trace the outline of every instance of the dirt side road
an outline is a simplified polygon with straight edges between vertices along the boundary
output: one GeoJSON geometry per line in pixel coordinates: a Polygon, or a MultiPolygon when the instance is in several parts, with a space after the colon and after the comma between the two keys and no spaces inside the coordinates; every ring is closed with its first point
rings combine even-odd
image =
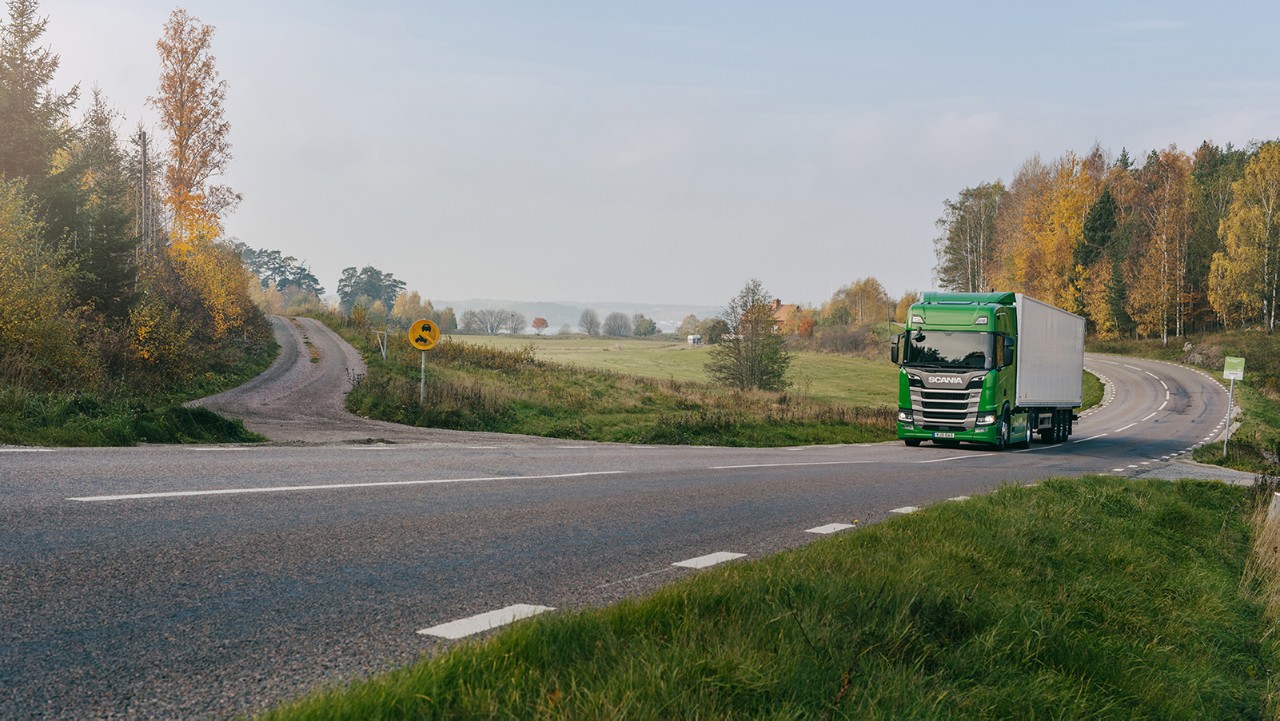
{"type": "Polygon", "coordinates": [[[278,443],[321,443],[418,442],[523,445],[555,443],[554,439],[421,428],[362,418],[345,410],[344,397],[352,388],[352,380],[366,372],[366,365],[355,349],[322,323],[312,318],[272,316],[273,331],[281,349],[278,357],[271,367],[258,377],[234,389],[187,404],[207,408],[227,417],[241,419],[246,427],[278,443]]]}

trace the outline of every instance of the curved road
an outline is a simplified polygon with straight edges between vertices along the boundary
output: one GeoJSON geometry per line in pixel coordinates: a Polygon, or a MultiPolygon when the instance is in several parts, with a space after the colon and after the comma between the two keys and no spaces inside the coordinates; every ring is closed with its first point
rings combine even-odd
{"type": "MultiPolygon", "coordinates": [[[[1179,456],[1222,433],[1227,397],[1220,384],[1198,371],[1158,362],[1090,355],[1087,365],[1109,382],[1106,402],[1082,419],[1071,442],[1004,453],[895,443],[770,449],[628,446],[391,428],[388,435],[353,430],[339,410],[323,433],[337,442],[394,437],[399,443],[297,445],[315,439],[283,413],[275,430],[265,425],[287,399],[262,404],[252,425],[286,444],[116,449],[0,449],[0,679],[0,718],[220,717],[257,710],[315,688],[407,662],[450,642],[418,631],[515,604],[572,609],[639,594],[696,571],[671,564],[722,552],[753,558],[806,543],[826,524],[865,525],[909,509],[1054,475],[1094,472],[1179,477],[1207,474],[1203,467],[1179,462],[1179,456]]],[[[323,327],[305,326],[314,347],[323,327]]]]}

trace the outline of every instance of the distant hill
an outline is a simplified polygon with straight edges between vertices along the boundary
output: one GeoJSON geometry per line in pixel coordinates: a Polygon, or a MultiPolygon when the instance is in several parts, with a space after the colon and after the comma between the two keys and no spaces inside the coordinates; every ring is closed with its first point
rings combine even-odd
{"type": "Polygon", "coordinates": [[[540,301],[536,302],[488,299],[473,299],[458,301],[433,299],[430,300],[435,308],[452,307],[459,318],[465,310],[502,309],[514,310],[524,315],[530,323],[536,317],[547,318],[548,324],[547,333],[554,333],[567,323],[576,333],[579,319],[583,310],[589,308],[594,309],[602,321],[611,312],[623,312],[629,316],[640,313],[654,320],[662,332],[675,332],[686,315],[693,314],[700,319],[719,315],[722,311],[719,307],[665,303],[540,301]]]}

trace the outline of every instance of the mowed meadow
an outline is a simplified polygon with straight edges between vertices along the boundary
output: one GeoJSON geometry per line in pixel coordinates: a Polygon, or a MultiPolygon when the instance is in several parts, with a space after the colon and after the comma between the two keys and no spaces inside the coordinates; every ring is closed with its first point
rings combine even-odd
{"type": "MultiPolygon", "coordinates": [[[[705,369],[709,346],[691,347],[683,340],[667,338],[643,339],[617,339],[576,335],[566,336],[509,335],[477,336],[458,335],[451,338],[457,342],[489,346],[504,350],[531,348],[538,359],[549,362],[652,378],[703,383],[708,380],[705,369]]],[[[804,351],[794,353],[789,374],[790,394],[856,406],[897,406],[897,368],[889,362],[887,345],[884,359],[871,360],[863,357],[804,351]]]]}

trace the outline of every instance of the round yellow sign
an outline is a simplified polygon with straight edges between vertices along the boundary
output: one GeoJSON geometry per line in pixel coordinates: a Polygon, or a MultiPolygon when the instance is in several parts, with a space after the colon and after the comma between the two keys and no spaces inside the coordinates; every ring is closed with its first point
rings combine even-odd
{"type": "Polygon", "coordinates": [[[425,351],[434,347],[440,339],[441,331],[436,323],[427,319],[417,321],[410,327],[409,336],[410,343],[416,348],[425,351]]]}

